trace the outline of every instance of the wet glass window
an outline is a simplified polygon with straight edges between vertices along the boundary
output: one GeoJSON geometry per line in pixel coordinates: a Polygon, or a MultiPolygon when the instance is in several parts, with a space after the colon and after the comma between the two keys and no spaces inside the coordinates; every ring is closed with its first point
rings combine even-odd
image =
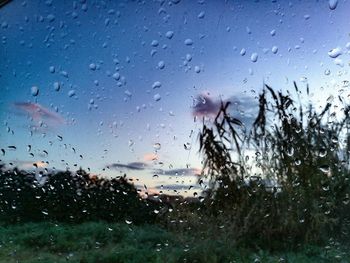
{"type": "Polygon", "coordinates": [[[0,0],[0,261],[21,262],[349,262],[350,200],[350,91],[349,87],[350,45],[349,0],[299,1],[259,1],[161,0],[143,1],[121,0],[32,1],[0,0]]]}

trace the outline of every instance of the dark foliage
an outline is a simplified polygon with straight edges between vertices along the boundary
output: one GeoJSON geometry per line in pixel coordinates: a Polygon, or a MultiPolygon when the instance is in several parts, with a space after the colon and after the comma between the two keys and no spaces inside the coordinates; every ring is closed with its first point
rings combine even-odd
{"type": "Polygon", "coordinates": [[[295,83],[295,89],[298,100],[294,100],[290,93],[277,92],[266,84],[259,98],[259,111],[250,133],[246,132],[240,121],[232,117],[228,111],[229,103],[222,104],[220,110],[213,123],[203,123],[203,128],[199,136],[201,152],[204,156],[203,176],[209,180],[209,188],[205,202],[204,212],[199,216],[206,220],[219,222],[223,228],[232,230],[232,240],[254,243],[267,244],[271,247],[273,243],[297,245],[301,242],[325,242],[332,237],[343,238],[348,236],[350,214],[349,213],[350,174],[349,163],[349,107],[344,103],[345,99],[339,96],[337,103],[335,98],[329,98],[324,108],[318,112],[311,103],[305,106],[300,99],[301,93],[295,83]],[[249,151],[255,151],[254,162],[249,162],[245,154],[249,151]],[[331,112],[336,108],[342,109],[339,113],[331,112]]]}
{"type": "Polygon", "coordinates": [[[149,202],[140,198],[134,186],[128,182],[124,176],[117,179],[101,179],[96,177],[92,177],[81,169],[74,174],[68,171],[46,175],[47,179],[45,183],[41,185],[35,178],[34,174],[16,169],[10,170],[4,170],[2,167],[0,175],[0,221],[9,223],[13,223],[31,221],[46,221],[69,222],[77,223],[85,221],[95,221],[102,220],[112,222],[126,220],[136,224],[154,222],[156,214],[152,211],[159,208],[157,204],[149,202]]]}

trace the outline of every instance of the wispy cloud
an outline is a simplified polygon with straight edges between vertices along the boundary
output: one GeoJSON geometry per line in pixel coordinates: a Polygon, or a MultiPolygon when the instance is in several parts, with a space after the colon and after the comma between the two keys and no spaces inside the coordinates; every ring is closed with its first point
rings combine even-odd
{"type": "Polygon", "coordinates": [[[25,102],[15,102],[13,105],[15,109],[22,113],[28,114],[33,120],[37,122],[44,121],[49,122],[49,124],[54,125],[61,124],[65,123],[65,120],[57,113],[52,111],[37,103],[25,102]]]}
{"type": "Polygon", "coordinates": [[[144,161],[151,161],[158,160],[158,155],[154,153],[145,153],[143,157],[144,161]]]}
{"type": "Polygon", "coordinates": [[[143,162],[131,162],[126,164],[120,163],[113,163],[105,166],[107,167],[106,168],[112,169],[116,169],[137,170],[144,170],[148,168],[148,164],[147,164],[143,162]]]}
{"type": "Polygon", "coordinates": [[[173,190],[180,191],[185,190],[183,191],[190,190],[200,189],[200,187],[199,186],[179,184],[166,184],[164,185],[159,185],[155,186],[155,189],[162,190],[173,190]]]}
{"type": "Polygon", "coordinates": [[[170,169],[166,170],[160,169],[155,169],[153,172],[156,174],[160,175],[179,176],[197,176],[201,174],[201,169],[197,168],[180,168],[178,169],[170,169]]]}
{"type": "MultiPolygon", "coordinates": [[[[232,115],[237,118],[241,120],[246,126],[250,126],[253,122],[256,115],[258,111],[258,104],[257,100],[251,97],[244,95],[235,95],[226,100],[222,100],[223,103],[229,102],[231,103],[229,109],[232,115]]],[[[220,108],[221,104],[221,100],[219,98],[215,99],[207,94],[201,94],[196,97],[194,101],[194,105],[192,109],[192,114],[197,117],[206,116],[215,116],[218,112],[220,108]]]]}
{"type": "Polygon", "coordinates": [[[220,108],[221,103],[219,100],[215,100],[208,95],[206,94],[199,94],[194,100],[194,105],[192,109],[192,112],[194,116],[199,116],[197,117],[216,115],[218,112],[220,108]]]}

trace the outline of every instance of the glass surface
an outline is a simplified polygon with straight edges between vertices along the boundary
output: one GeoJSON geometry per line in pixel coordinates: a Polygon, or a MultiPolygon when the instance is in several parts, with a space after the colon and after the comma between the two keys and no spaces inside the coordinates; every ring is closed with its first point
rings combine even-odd
{"type": "Polygon", "coordinates": [[[307,1],[223,1],[195,0],[111,1],[90,0],[64,1],[14,1],[0,1],[0,149],[0,261],[17,262],[349,262],[350,145],[348,133],[349,128],[350,4],[349,0],[307,1]]]}

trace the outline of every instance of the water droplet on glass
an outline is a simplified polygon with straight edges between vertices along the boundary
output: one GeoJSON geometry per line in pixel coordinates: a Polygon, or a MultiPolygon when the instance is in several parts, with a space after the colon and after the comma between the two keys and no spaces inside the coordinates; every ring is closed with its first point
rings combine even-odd
{"type": "Polygon", "coordinates": [[[160,44],[159,43],[157,40],[153,40],[151,43],[151,46],[156,47],[160,44]]]}
{"type": "Polygon", "coordinates": [[[275,36],[276,34],[276,30],[271,30],[270,34],[271,36],[275,36]]]}
{"type": "Polygon", "coordinates": [[[161,98],[160,94],[158,93],[156,94],[155,94],[153,98],[155,101],[159,101],[161,98]]]}
{"type": "Polygon", "coordinates": [[[158,68],[160,69],[164,69],[165,65],[165,62],[163,61],[159,61],[158,64],[158,68]]]}
{"type": "Polygon", "coordinates": [[[32,96],[38,96],[39,92],[39,88],[37,86],[33,86],[32,88],[31,86],[31,92],[32,96]]]}
{"type": "Polygon", "coordinates": [[[47,19],[49,22],[53,22],[55,20],[55,16],[53,14],[49,14],[48,16],[47,14],[47,19]]]}
{"type": "Polygon", "coordinates": [[[273,46],[271,50],[273,52],[271,53],[277,54],[278,50],[278,47],[277,46],[273,46]]]}
{"type": "Polygon", "coordinates": [[[159,143],[155,143],[153,146],[153,148],[157,151],[161,149],[161,144],[159,143]]]}
{"type": "Polygon", "coordinates": [[[153,83],[152,88],[155,89],[160,88],[161,87],[161,83],[158,81],[157,81],[153,83]]]}
{"type": "Polygon", "coordinates": [[[331,49],[328,53],[329,57],[334,58],[336,58],[342,54],[342,51],[340,47],[336,47],[338,48],[331,49]]]}
{"type": "Polygon", "coordinates": [[[206,12],[202,11],[198,14],[198,18],[201,19],[203,19],[205,17],[205,13],[206,12]]]}
{"type": "Polygon", "coordinates": [[[330,10],[335,10],[337,6],[338,2],[338,0],[329,0],[329,6],[330,10]]]}
{"type": "Polygon", "coordinates": [[[201,71],[201,70],[199,66],[195,66],[194,70],[196,73],[200,73],[201,71]]]}
{"type": "Polygon", "coordinates": [[[95,71],[97,67],[95,63],[91,63],[90,65],[89,63],[89,69],[95,71]]]}
{"type": "Polygon", "coordinates": [[[172,31],[167,31],[165,35],[168,39],[172,39],[173,35],[174,37],[174,32],[172,31]]]}
{"type": "Polygon", "coordinates": [[[184,42],[185,45],[190,46],[193,44],[193,40],[191,39],[186,39],[184,42]]]}
{"type": "Polygon", "coordinates": [[[55,67],[54,66],[50,66],[49,69],[50,73],[55,73],[55,67]]]}
{"type": "Polygon", "coordinates": [[[325,157],[327,154],[327,150],[323,148],[319,150],[319,157],[325,157]]]}
{"type": "Polygon", "coordinates": [[[69,98],[70,97],[73,97],[76,93],[75,94],[75,90],[70,90],[68,93],[69,98]]]}
{"type": "Polygon", "coordinates": [[[319,167],[320,171],[321,171],[326,174],[328,174],[330,171],[330,166],[328,165],[323,165],[319,167]]]}
{"type": "Polygon", "coordinates": [[[257,63],[258,58],[258,54],[257,53],[253,53],[251,56],[251,61],[255,63],[256,61],[257,63]]]}
{"type": "Polygon", "coordinates": [[[243,56],[246,54],[246,51],[243,47],[240,52],[240,55],[243,56]]]}
{"type": "Polygon", "coordinates": [[[60,89],[60,83],[58,82],[54,82],[53,86],[55,91],[59,91],[60,89]]]}
{"type": "Polygon", "coordinates": [[[126,218],[125,222],[127,222],[125,223],[129,225],[133,223],[132,222],[131,220],[127,220],[126,218]]]}

